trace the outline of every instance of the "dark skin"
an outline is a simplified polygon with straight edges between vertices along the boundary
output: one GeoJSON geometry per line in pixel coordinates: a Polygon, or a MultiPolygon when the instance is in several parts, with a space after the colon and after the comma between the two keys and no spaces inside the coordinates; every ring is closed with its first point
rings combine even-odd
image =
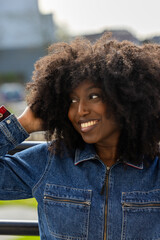
{"type": "Polygon", "coordinates": [[[103,99],[102,94],[102,90],[91,82],[87,80],[82,82],[70,95],[71,101],[70,107],[69,109],[68,116],[71,122],[74,127],[82,137],[86,143],[94,144],[96,151],[99,156],[107,166],[113,165],[116,161],[117,144],[119,139],[120,131],[113,117],[107,115],[107,106],[103,99]]]}
{"type": "Polygon", "coordinates": [[[31,107],[27,107],[24,111],[18,118],[18,120],[20,123],[29,134],[34,133],[32,132],[43,131],[42,125],[43,123],[41,119],[40,118],[36,118],[34,114],[30,108],[31,107]]]}
{"type": "MultiPolygon", "coordinates": [[[[68,117],[71,122],[76,130],[82,137],[85,142],[90,144],[94,144],[97,153],[102,161],[109,167],[113,165],[116,161],[117,144],[119,139],[120,131],[113,117],[107,115],[107,107],[106,103],[102,100],[102,90],[98,87],[97,87],[90,81],[86,80],[81,83],[70,95],[71,102],[70,107],[68,113],[68,117]]],[[[18,119],[21,124],[29,134],[38,131],[42,131],[42,120],[34,116],[34,114],[28,106],[23,113],[18,119]]]]}

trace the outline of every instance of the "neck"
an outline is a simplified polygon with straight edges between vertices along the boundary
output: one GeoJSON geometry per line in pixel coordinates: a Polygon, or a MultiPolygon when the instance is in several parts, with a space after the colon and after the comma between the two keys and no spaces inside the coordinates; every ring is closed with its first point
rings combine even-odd
{"type": "Polygon", "coordinates": [[[111,166],[116,162],[117,158],[117,145],[115,146],[107,146],[97,145],[95,146],[96,150],[96,151],[100,158],[104,163],[107,167],[110,167],[111,166]]]}

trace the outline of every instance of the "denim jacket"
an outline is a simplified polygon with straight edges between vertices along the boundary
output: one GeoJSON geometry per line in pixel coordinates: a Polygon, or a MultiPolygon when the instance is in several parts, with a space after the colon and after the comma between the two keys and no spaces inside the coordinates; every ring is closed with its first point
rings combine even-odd
{"type": "Polygon", "coordinates": [[[97,155],[92,145],[86,144],[84,151],[76,150],[74,158],[70,157],[64,147],[64,153],[62,156],[56,155],[50,155],[47,144],[41,144],[10,156],[7,152],[23,141],[29,136],[18,122],[14,115],[11,115],[0,123],[0,200],[28,198],[35,197],[38,202],[38,214],[41,240],[128,240],[156,240],[160,239],[160,163],[158,158],[155,158],[148,168],[142,165],[133,165],[129,163],[125,163],[118,162],[109,169],[102,162],[97,155]]]}

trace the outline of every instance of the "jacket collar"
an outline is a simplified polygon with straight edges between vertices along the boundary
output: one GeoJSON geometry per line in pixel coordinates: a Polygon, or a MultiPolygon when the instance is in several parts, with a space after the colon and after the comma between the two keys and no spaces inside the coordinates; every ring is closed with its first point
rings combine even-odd
{"type": "Polygon", "coordinates": [[[125,164],[129,166],[133,167],[137,169],[143,169],[143,162],[139,164],[133,164],[129,162],[126,161],[125,164]]]}
{"type": "MultiPolygon", "coordinates": [[[[75,157],[74,164],[77,165],[82,162],[90,160],[96,159],[100,161],[101,161],[98,155],[96,154],[93,144],[85,144],[85,148],[83,149],[84,150],[76,149],[75,153],[75,157]]],[[[143,169],[143,162],[140,164],[133,164],[128,161],[124,161],[125,164],[129,166],[133,167],[137,169],[143,169]]]]}
{"type": "Polygon", "coordinates": [[[77,149],[76,148],[75,157],[74,164],[77,165],[81,162],[87,161],[89,160],[98,159],[100,160],[98,156],[95,151],[94,146],[91,144],[85,144],[85,148],[83,150],[77,149]]]}

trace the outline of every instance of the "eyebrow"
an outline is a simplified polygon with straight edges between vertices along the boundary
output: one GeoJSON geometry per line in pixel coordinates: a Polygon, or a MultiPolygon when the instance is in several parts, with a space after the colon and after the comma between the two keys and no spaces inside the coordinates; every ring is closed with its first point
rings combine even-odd
{"type": "Polygon", "coordinates": [[[89,87],[85,90],[90,90],[94,88],[102,89],[99,87],[94,85],[89,87]]]}
{"type": "MultiPolygon", "coordinates": [[[[85,89],[85,91],[91,90],[95,88],[102,90],[100,87],[93,85],[85,89]]],[[[74,94],[74,88],[71,93],[69,94],[74,94]]]]}

